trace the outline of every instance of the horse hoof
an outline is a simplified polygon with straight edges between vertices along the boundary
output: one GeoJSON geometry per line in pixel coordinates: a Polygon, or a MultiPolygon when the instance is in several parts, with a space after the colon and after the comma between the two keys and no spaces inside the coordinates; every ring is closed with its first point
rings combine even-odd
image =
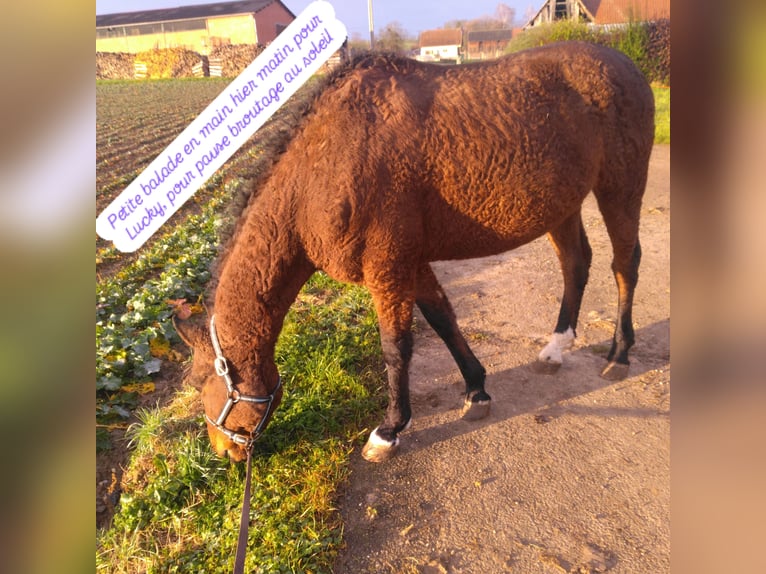
{"type": "Polygon", "coordinates": [[[624,379],[627,377],[629,369],[629,365],[615,362],[610,362],[604,369],[601,374],[601,377],[607,380],[614,381],[619,381],[624,379]]]}
{"type": "Polygon", "coordinates": [[[563,352],[573,347],[575,339],[574,331],[570,326],[565,332],[561,333],[554,332],[551,336],[550,341],[542,350],[539,354],[537,360],[533,365],[533,370],[538,373],[543,374],[554,374],[559,370],[563,362],[563,352]]]}
{"type": "Polygon", "coordinates": [[[372,462],[383,462],[393,457],[398,450],[400,441],[398,437],[393,441],[388,441],[382,438],[378,433],[376,427],[372,432],[362,451],[362,455],[365,460],[372,462]]]}
{"type": "Polygon", "coordinates": [[[550,375],[555,374],[561,368],[562,364],[561,362],[552,361],[548,360],[542,360],[538,359],[532,364],[532,368],[534,372],[541,374],[545,374],[550,375]]]}
{"type": "Polygon", "coordinates": [[[461,414],[461,418],[468,421],[473,421],[482,419],[489,415],[491,404],[491,400],[485,400],[473,401],[470,396],[465,399],[461,414]]]}

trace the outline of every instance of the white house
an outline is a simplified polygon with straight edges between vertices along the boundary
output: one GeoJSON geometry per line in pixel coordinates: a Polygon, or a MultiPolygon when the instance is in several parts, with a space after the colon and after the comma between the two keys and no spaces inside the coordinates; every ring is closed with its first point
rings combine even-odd
{"type": "Polygon", "coordinates": [[[456,61],[462,57],[462,29],[441,29],[425,31],[420,34],[419,43],[420,52],[417,59],[423,61],[430,61],[451,60],[456,61]]]}

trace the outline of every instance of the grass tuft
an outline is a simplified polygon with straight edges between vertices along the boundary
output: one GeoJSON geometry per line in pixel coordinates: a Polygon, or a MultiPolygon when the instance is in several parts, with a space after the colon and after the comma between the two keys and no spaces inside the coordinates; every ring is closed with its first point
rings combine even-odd
{"type": "Polygon", "coordinates": [[[655,99],[655,144],[670,144],[670,88],[659,85],[653,85],[652,88],[655,99]]]}

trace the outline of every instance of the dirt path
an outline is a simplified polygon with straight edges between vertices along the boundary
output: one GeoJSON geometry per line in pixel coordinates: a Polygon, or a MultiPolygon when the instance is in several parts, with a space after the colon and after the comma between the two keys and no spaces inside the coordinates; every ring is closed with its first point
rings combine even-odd
{"type": "Polygon", "coordinates": [[[592,195],[585,203],[583,217],[595,257],[583,303],[575,348],[565,356],[563,368],[555,375],[536,374],[530,367],[554,326],[563,285],[555,254],[545,238],[506,255],[433,266],[452,302],[464,333],[488,371],[487,390],[494,399],[489,418],[471,423],[459,420],[463,382],[446,348],[420,316],[411,373],[414,418],[397,457],[383,464],[369,464],[355,452],[350,485],[341,502],[347,544],[336,564],[335,574],[389,573],[627,573],[668,572],[670,560],[670,431],[670,268],[670,147],[655,146],[640,225],[643,257],[634,313],[637,334],[629,378],[613,384],[600,378],[616,312],[616,290],[610,268],[611,248],[592,195]]]}

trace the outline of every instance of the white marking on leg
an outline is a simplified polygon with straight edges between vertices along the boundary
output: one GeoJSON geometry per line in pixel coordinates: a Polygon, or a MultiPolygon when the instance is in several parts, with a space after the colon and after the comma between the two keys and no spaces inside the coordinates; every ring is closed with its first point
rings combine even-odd
{"type": "Polygon", "coordinates": [[[371,433],[369,438],[362,451],[362,456],[367,460],[373,462],[382,462],[389,459],[397,453],[399,444],[399,439],[397,436],[393,441],[389,441],[380,436],[376,427],[371,433]]]}
{"type": "Polygon", "coordinates": [[[573,329],[570,327],[563,333],[558,333],[554,332],[551,336],[550,341],[540,353],[538,357],[540,361],[561,364],[563,360],[563,351],[570,349],[573,345],[575,338],[573,329]]]}
{"type": "Polygon", "coordinates": [[[390,448],[398,446],[399,442],[399,437],[395,437],[394,441],[389,441],[385,439],[378,434],[378,426],[371,433],[367,443],[372,446],[379,447],[390,448]]]}

